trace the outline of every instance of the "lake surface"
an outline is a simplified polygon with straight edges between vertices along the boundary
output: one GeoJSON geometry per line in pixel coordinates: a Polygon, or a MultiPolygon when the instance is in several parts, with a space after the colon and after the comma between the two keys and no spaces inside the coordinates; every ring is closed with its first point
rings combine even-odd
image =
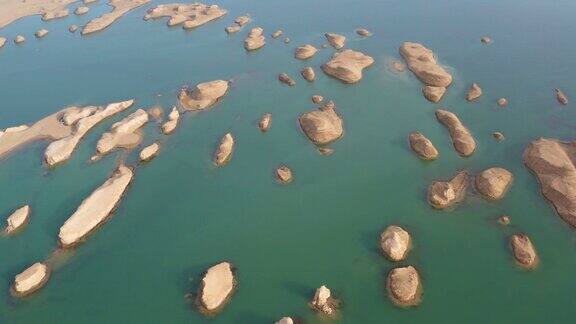
{"type": "MultiPolygon", "coordinates": [[[[575,0],[444,0],[385,1],[331,0],[251,1],[223,0],[217,3],[229,11],[228,16],[191,31],[167,27],[164,21],[142,21],[145,10],[161,2],[155,1],[130,13],[102,32],[85,38],[67,31],[68,24],[80,24],[110,9],[101,1],[88,13],[46,23],[30,16],[0,30],[0,35],[10,39],[22,33],[28,41],[19,47],[9,43],[0,51],[0,128],[32,122],[69,105],[93,105],[135,98],[137,107],[163,106],[168,114],[182,85],[220,79],[235,81],[226,98],[208,112],[185,114],[173,136],[162,136],[156,123],[146,126],[143,146],[158,140],[163,147],[154,162],[136,167],[134,183],[111,219],[78,248],[55,257],[57,265],[48,284],[34,296],[19,300],[7,293],[15,275],[33,263],[47,259],[56,249],[58,230],[85,197],[106,180],[124,154],[120,151],[92,164],[87,162],[101,133],[130,112],[110,118],[90,132],[68,163],[49,170],[41,159],[47,143],[37,142],[0,161],[0,214],[3,218],[20,205],[31,204],[32,212],[28,226],[17,235],[0,239],[0,323],[271,323],[288,314],[309,323],[324,323],[307,305],[317,287],[325,283],[344,303],[338,323],[570,323],[576,315],[576,235],[539,193],[538,183],[522,162],[522,152],[529,142],[539,137],[574,139],[576,84],[575,0]],[[426,190],[432,180],[449,178],[461,168],[476,173],[494,165],[509,169],[516,178],[505,200],[489,203],[473,193],[453,211],[434,211],[426,203],[426,190]],[[403,41],[418,41],[432,49],[455,78],[442,104],[430,104],[420,93],[421,84],[411,73],[393,74],[387,66],[403,41]],[[325,31],[345,34],[348,46],[375,58],[360,84],[346,85],[321,73],[320,67],[335,50],[326,48],[306,63],[293,58],[294,47],[308,43],[322,45],[325,31]],[[185,295],[195,292],[204,269],[225,259],[237,266],[238,290],[222,313],[209,320],[199,313],[185,295]],[[315,93],[334,100],[345,124],[345,136],[331,147],[335,150],[332,156],[321,156],[301,132],[296,116],[315,107],[309,99],[315,93]],[[415,265],[423,279],[423,304],[413,309],[397,309],[386,296],[385,281],[388,270],[401,265],[415,265]],[[447,131],[435,119],[434,110],[442,106],[458,114],[477,139],[478,149],[471,158],[461,158],[453,149],[447,131]],[[412,234],[414,246],[407,260],[393,265],[378,250],[379,233],[388,225],[400,224],[412,234]],[[509,235],[526,231],[537,248],[542,263],[534,272],[523,271],[514,263],[507,244],[509,235]],[[430,138],[441,152],[438,161],[423,163],[409,151],[407,135],[417,129],[430,138]],[[250,28],[262,25],[267,35],[280,28],[293,40],[289,45],[268,36],[265,48],[248,54],[241,45],[250,28]],[[230,164],[216,169],[211,158],[221,136],[229,131],[236,136],[237,146],[230,164]],[[227,35],[223,29],[244,12],[255,20],[236,35],[227,35]],[[294,183],[283,187],[274,180],[274,169],[283,163],[292,167],[294,183]],[[481,84],[485,95],[475,104],[463,99],[472,81],[481,84]],[[265,111],[274,115],[270,132],[262,134],[256,124],[265,111]],[[561,87],[573,102],[562,109],[555,100],[553,88],[561,87]],[[298,76],[301,67],[313,65],[318,79],[310,84],[298,76]],[[276,77],[284,71],[298,81],[295,87],[281,86],[276,77]],[[494,221],[501,214],[511,215],[512,224],[505,228],[494,221]],[[375,34],[367,39],[355,35],[355,28],[366,27],[375,34]],[[32,34],[43,27],[51,33],[37,41],[32,34]],[[494,131],[503,131],[507,139],[498,143],[491,136],[494,131]],[[491,45],[482,45],[478,39],[487,34],[495,40],[491,45]],[[499,97],[508,97],[509,105],[501,109],[495,103],[499,97]]],[[[137,165],[137,149],[126,156],[128,165],[137,165]]]]}

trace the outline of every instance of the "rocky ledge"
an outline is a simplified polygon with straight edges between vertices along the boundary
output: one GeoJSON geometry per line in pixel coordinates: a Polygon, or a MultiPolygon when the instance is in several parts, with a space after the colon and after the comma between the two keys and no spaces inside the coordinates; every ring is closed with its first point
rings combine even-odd
{"type": "Polygon", "coordinates": [[[4,230],[4,233],[8,234],[12,234],[18,230],[27,223],[30,213],[30,208],[28,204],[24,206],[19,208],[12,213],[7,219],[7,225],[4,230]]]}
{"type": "Polygon", "coordinates": [[[462,156],[467,157],[473,154],[476,148],[476,143],[473,137],[467,128],[466,128],[455,114],[446,110],[438,109],[436,112],[436,116],[439,122],[443,124],[448,130],[452,139],[453,145],[456,151],[462,156]]]}
{"type": "Polygon", "coordinates": [[[234,292],[236,281],[234,274],[234,270],[232,266],[229,262],[222,262],[209,268],[203,276],[199,289],[197,299],[197,305],[201,312],[208,314],[212,314],[220,310],[231,297],[234,292]]]}
{"type": "Polygon", "coordinates": [[[381,234],[380,239],[380,246],[382,251],[387,258],[392,261],[401,261],[405,259],[411,246],[411,239],[410,234],[401,227],[395,225],[391,225],[386,228],[381,234]]]}
{"type": "Polygon", "coordinates": [[[143,135],[137,131],[148,122],[149,117],[146,111],[142,109],[139,109],[120,121],[112,125],[111,130],[108,132],[103,134],[97,143],[97,153],[101,156],[107,154],[117,148],[132,148],[138,145],[141,142],[143,135]]]}
{"type": "Polygon", "coordinates": [[[344,128],[343,127],[343,122],[341,118],[335,110],[334,103],[330,101],[323,106],[315,110],[302,114],[298,119],[301,128],[307,137],[316,145],[325,145],[337,140],[343,135],[344,128]]]}
{"type": "Polygon", "coordinates": [[[513,180],[513,176],[512,173],[505,169],[497,167],[495,167],[483,171],[475,177],[475,185],[477,190],[481,195],[487,199],[492,200],[497,200],[502,199],[505,195],[513,180]]]}
{"type": "Polygon", "coordinates": [[[510,244],[512,249],[513,255],[518,264],[522,267],[528,269],[533,269],[538,265],[539,259],[535,249],[529,237],[525,234],[521,233],[512,235],[510,239],[510,244]]]}
{"type": "Polygon", "coordinates": [[[465,171],[459,171],[450,181],[434,181],[430,186],[428,192],[428,200],[431,206],[437,209],[445,209],[454,205],[464,199],[468,185],[468,173],[465,171]]]}
{"type": "Polygon", "coordinates": [[[327,74],[340,80],[346,83],[355,83],[361,80],[363,70],[373,64],[374,60],[373,58],[360,52],[347,49],[339,53],[335,53],[331,60],[322,66],[322,70],[327,74]]]}
{"type": "Polygon", "coordinates": [[[223,166],[228,163],[231,158],[232,154],[234,150],[235,142],[234,138],[231,133],[226,133],[222,138],[214,156],[214,163],[218,166],[223,166]]]}
{"type": "Polygon", "coordinates": [[[420,159],[427,160],[433,160],[437,159],[439,154],[438,151],[430,140],[420,133],[416,131],[417,132],[412,132],[409,136],[409,141],[411,149],[413,150],[420,159]]]}
{"type": "Polygon", "coordinates": [[[412,266],[406,266],[408,267],[395,268],[389,272],[387,282],[387,288],[390,298],[396,305],[405,307],[418,305],[421,301],[422,289],[420,277],[417,270],[412,266]]]}
{"type": "Polygon", "coordinates": [[[19,297],[30,295],[44,286],[48,280],[50,275],[50,270],[47,265],[43,263],[37,262],[32,265],[25,270],[21,273],[15,276],[15,279],[11,289],[11,292],[14,296],[19,297]]]}
{"type": "Polygon", "coordinates": [[[182,107],[187,110],[203,110],[211,107],[218,102],[221,98],[225,96],[229,87],[229,82],[222,80],[212,81],[198,84],[191,90],[187,88],[183,88],[180,92],[179,97],[179,101],[182,107]]]}

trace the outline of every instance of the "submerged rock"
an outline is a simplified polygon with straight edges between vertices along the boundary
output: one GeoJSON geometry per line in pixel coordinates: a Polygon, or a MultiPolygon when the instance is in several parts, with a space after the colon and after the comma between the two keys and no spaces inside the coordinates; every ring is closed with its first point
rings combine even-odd
{"type": "Polygon", "coordinates": [[[482,43],[488,44],[492,43],[492,39],[491,38],[487,36],[482,36],[484,37],[480,37],[482,38],[480,39],[482,43]]]}
{"type": "Polygon", "coordinates": [[[556,97],[558,102],[562,105],[566,105],[568,104],[568,100],[567,96],[559,89],[557,88],[553,91],[555,91],[556,97]]]}
{"type": "Polygon", "coordinates": [[[400,53],[406,61],[409,69],[426,85],[437,87],[448,87],[452,82],[452,76],[440,65],[437,62],[433,52],[429,49],[418,43],[404,42],[400,48],[400,53]]]}
{"type": "Polygon", "coordinates": [[[368,67],[373,64],[374,61],[372,57],[356,51],[348,49],[338,53],[335,53],[331,60],[322,66],[322,70],[327,74],[336,78],[346,83],[356,83],[362,79],[362,73],[363,69],[368,67]]]}
{"type": "Polygon", "coordinates": [[[400,261],[405,259],[411,246],[411,238],[408,232],[399,226],[391,225],[386,228],[381,234],[380,239],[380,246],[384,254],[389,260],[394,261],[400,261]]]}
{"type": "Polygon", "coordinates": [[[305,67],[301,72],[302,77],[306,80],[310,82],[314,81],[316,76],[314,71],[311,67],[307,66],[309,67],[305,67]]]}
{"type": "Polygon", "coordinates": [[[264,30],[260,27],[256,27],[258,28],[253,28],[248,35],[244,42],[244,46],[246,50],[251,51],[258,49],[264,46],[265,45],[265,41],[264,30]]]}
{"type": "Polygon", "coordinates": [[[74,13],[77,15],[83,15],[89,12],[90,8],[85,6],[79,6],[81,7],[77,7],[74,13]]]}
{"type": "Polygon", "coordinates": [[[182,107],[187,110],[201,110],[212,107],[216,103],[223,97],[226,95],[229,87],[229,82],[222,80],[217,80],[198,84],[191,91],[184,87],[180,92],[179,97],[179,101],[182,107]]]}
{"type": "Polygon", "coordinates": [[[473,83],[470,88],[468,92],[466,97],[467,101],[474,101],[478,99],[482,94],[482,90],[478,84],[474,83],[473,83]]]}
{"type": "Polygon", "coordinates": [[[430,186],[428,192],[428,200],[431,206],[437,209],[445,209],[454,205],[464,199],[468,185],[468,173],[465,171],[459,171],[450,181],[434,181],[430,186]]]}
{"type": "Polygon", "coordinates": [[[290,43],[291,39],[290,41],[290,38],[286,37],[284,40],[284,44],[286,44],[290,43]]]}
{"type": "Polygon", "coordinates": [[[406,67],[405,66],[402,62],[395,60],[391,62],[390,65],[393,71],[400,73],[404,72],[406,67]]]}
{"type": "Polygon", "coordinates": [[[323,101],[323,97],[319,95],[313,95],[311,99],[313,103],[318,104],[322,102],[323,101]]]}
{"type": "Polygon", "coordinates": [[[307,137],[316,145],[326,145],[340,138],[343,134],[343,122],[340,116],[335,111],[333,103],[328,102],[324,107],[302,114],[298,119],[301,128],[307,137]]]}
{"type": "Polygon", "coordinates": [[[306,45],[296,48],[295,53],[295,58],[303,60],[308,59],[315,55],[316,54],[318,50],[313,46],[309,44],[306,44],[306,45]]]}
{"type": "Polygon", "coordinates": [[[32,265],[25,270],[21,273],[15,276],[15,279],[11,289],[12,294],[17,297],[22,297],[33,293],[41,288],[45,285],[48,280],[50,275],[50,271],[46,264],[38,262],[32,265]]]}
{"type": "Polygon", "coordinates": [[[14,42],[16,44],[21,44],[25,42],[26,40],[24,36],[20,35],[19,35],[15,37],[14,42]]]}
{"type": "Polygon", "coordinates": [[[236,284],[236,279],[234,275],[234,271],[232,265],[228,262],[222,262],[209,268],[203,276],[198,293],[197,304],[201,311],[209,314],[219,311],[231,297],[234,291],[236,284]]]}
{"type": "Polygon", "coordinates": [[[30,209],[29,205],[24,205],[26,206],[21,207],[13,212],[7,219],[7,225],[4,231],[7,234],[12,234],[26,224],[28,220],[30,213],[30,209]]]}
{"type": "Polygon", "coordinates": [[[346,37],[342,35],[333,33],[326,33],[325,36],[331,46],[337,49],[342,49],[345,45],[345,43],[346,37]]]}
{"type": "Polygon", "coordinates": [[[279,81],[286,84],[290,86],[294,86],[296,83],[294,79],[293,79],[285,73],[280,73],[278,77],[279,81]]]}
{"type": "Polygon", "coordinates": [[[504,197],[507,191],[513,180],[513,175],[508,170],[501,168],[496,167],[485,170],[475,177],[475,182],[476,188],[481,195],[487,199],[492,200],[498,200],[504,197]]]}
{"type": "Polygon", "coordinates": [[[433,160],[437,159],[439,154],[437,150],[431,141],[419,132],[415,131],[417,132],[412,132],[409,136],[409,141],[411,149],[413,150],[420,159],[427,160],[433,160]]]}
{"type": "Polygon", "coordinates": [[[168,121],[165,122],[162,126],[162,132],[166,135],[168,135],[172,133],[175,129],[178,123],[180,116],[180,114],[176,107],[173,107],[173,108],[169,115],[168,116],[168,121]]]}
{"type": "Polygon", "coordinates": [[[338,302],[332,297],[331,292],[326,286],[322,285],[321,287],[317,289],[313,298],[311,302],[310,301],[310,306],[316,311],[321,312],[325,314],[330,316],[334,315],[336,311],[338,306],[338,302]]]}
{"type": "Polygon", "coordinates": [[[289,167],[285,166],[280,166],[276,171],[276,175],[278,179],[281,183],[286,184],[291,182],[293,178],[291,169],[289,167]]]}
{"type": "Polygon", "coordinates": [[[142,139],[142,135],[136,132],[148,122],[149,118],[147,113],[143,109],[139,109],[120,121],[112,125],[111,130],[108,132],[103,134],[97,143],[97,152],[99,155],[103,155],[107,154],[116,148],[131,148],[139,144],[142,139]]]}
{"type": "Polygon", "coordinates": [[[50,32],[46,29],[42,29],[38,30],[35,34],[35,37],[38,38],[42,38],[48,34],[50,32]]]}
{"type": "Polygon", "coordinates": [[[59,236],[60,245],[65,248],[74,246],[78,244],[91,232],[107,219],[116,206],[117,206],[133,178],[133,172],[128,166],[120,165],[113,175],[84,200],[78,208],[63,225],[60,229],[59,236]]]}
{"type": "Polygon", "coordinates": [[[448,130],[452,139],[453,145],[456,151],[462,156],[467,157],[473,154],[476,148],[476,143],[473,137],[469,131],[461,122],[457,116],[453,113],[439,108],[436,112],[436,116],[439,122],[443,124],[448,130]]]}
{"type": "Polygon", "coordinates": [[[76,25],[70,25],[68,29],[70,31],[68,32],[75,33],[78,29],[79,27],[76,25]]]}
{"type": "Polygon", "coordinates": [[[412,266],[407,266],[393,269],[389,272],[387,282],[387,288],[390,298],[396,305],[405,307],[418,305],[421,301],[422,290],[420,277],[417,270],[412,266]]]}
{"type": "Polygon", "coordinates": [[[431,102],[435,103],[440,102],[446,91],[445,87],[424,86],[422,89],[423,94],[425,98],[431,102]]]}
{"type": "Polygon", "coordinates": [[[328,147],[320,147],[319,146],[318,151],[321,155],[328,156],[332,154],[333,154],[334,150],[328,147]]]}
{"type": "Polygon", "coordinates": [[[154,143],[142,149],[139,155],[139,160],[143,162],[146,162],[151,160],[158,155],[160,147],[159,143],[154,143]]]}
{"type": "Polygon", "coordinates": [[[361,29],[357,29],[356,32],[359,35],[364,37],[368,37],[372,35],[372,33],[368,30],[364,28],[359,28],[361,29]]]}
{"type": "Polygon", "coordinates": [[[155,106],[149,109],[148,108],[148,112],[149,116],[158,122],[161,122],[164,114],[163,108],[160,106],[155,106]]]}
{"type": "Polygon", "coordinates": [[[507,106],[508,104],[508,100],[505,98],[501,98],[497,100],[497,104],[502,107],[507,106]]]}
{"type": "Polygon", "coordinates": [[[282,36],[283,32],[282,30],[278,30],[274,32],[271,35],[272,38],[278,38],[282,36]]]}
{"type": "Polygon", "coordinates": [[[222,166],[229,162],[231,158],[234,148],[235,141],[231,133],[226,133],[222,138],[214,156],[214,163],[218,166],[222,166]]]}
{"type": "Polygon", "coordinates": [[[272,119],[272,115],[269,113],[265,113],[261,118],[259,122],[259,127],[262,132],[266,132],[269,130],[271,123],[272,119]]]}
{"type": "Polygon", "coordinates": [[[535,268],[538,264],[539,259],[535,249],[530,239],[526,234],[521,233],[519,234],[515,234],[510,238],[510,242],[512,249],[513,254],[518,264],[522,267],[529,269],[535,268]]]}
{"type": "Polygon", "coordinates": [[[170,4],[161,4],[152,9],[149,9],[144,17],[144,20],[155,19],[165,17],[169,17],[168,26],[174,26],[182,24],[185,29],[195,28],[225,15],[227,11],[215,5],[207,5],[200,3],[172,3],[170,4]]]}

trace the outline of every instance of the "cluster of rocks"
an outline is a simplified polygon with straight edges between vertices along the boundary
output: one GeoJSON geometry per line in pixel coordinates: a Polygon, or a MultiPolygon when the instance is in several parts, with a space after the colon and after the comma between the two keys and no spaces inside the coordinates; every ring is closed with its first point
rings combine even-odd
{"type": "Polygon", "coordinates": [[[169,17],[167,24],[170,26],[176,26],[182,24],[184,29],[192,29],[228,14],[226,10],[221,8],[216,5],[207,5],[200,3],[173,3],[171,4],[161,4],[152,9],[148,10],[144,17],[144,20],[156,19],[165,17],[169,17]]]}

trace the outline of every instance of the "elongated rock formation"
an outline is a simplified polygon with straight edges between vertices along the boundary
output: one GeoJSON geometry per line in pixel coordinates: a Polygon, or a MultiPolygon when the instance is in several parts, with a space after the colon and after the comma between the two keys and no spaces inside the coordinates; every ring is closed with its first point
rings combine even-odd
{"type": "Polygon", "coordinates": [[[222,166],[228,163],[231,158],[234,148],[235,142],[234,138],[231,133],[226,133],[222,138],[214,156],[214,163],[218,166],[222,166]]]}
{"type": "Polygon", "coordinates": [[[380,237],[380,246],[382,251],[387,258],[392,261],[400,261],[405,259],[411,246],[411,239],[410,234],[401,227],[395,225],[391,225],[386,228],[380,237]]]}
{"type": "Polygon", "coordinates": [[[417,270],[412,266],[406,266],[408,267],[396,268],[390,271],[388,275],[387,287],[391,300],[398,306],[417,306],[421,301],[422,290],[420,277],[417,270]]]}
{"type": "Polygon", "coordinates": [[[105,107],[98,107],[90,106],[82,108],[74,107],[65,113],[61,119],[64,125],[73,125],[73,129],[72,134],[51,143],[45,151],[44,156],[46,162],[49,166],[53,166],[64,161],[68,160],[80,141],[86,134],[91,129],[106,118],[123,111],[133,105],[134,100],[119,102],[110,104],[105,107]]]}
{"type": "Polygon", "coordinates": [[[259,127],[262,132],[267,132],[271,126],[272,116],[270,113],[265,113],[261,118],[259,122],[259,127]]]}
{"type": "Polygon", "coordinates": [[[227,11],[215,5],[208,5],[194,2],[196,3],[178,3],[162,4],[148,10],[143,20],[157,19],[165,17],[169,17],[167,24],[169,26],[174,26],[183,24],[183,28],[188,29],[194,28],[202,25],[226,15],[227,11]]]}
{"type": "Polygon", "coordinates": [[[32,265],[25,270],[21,273],[15,276],[15,279],[11,289],[12,294],[17,297],[21,297],[29,295],[35,292],[44,286],[48,280],[50,275],[50,270],[47,265],[43,263],[37,262],[32,265]]]}
{"type": "Polygon", "coordinates": [[[158,143],[154,143],[142,149],[139,155],[139,160],[144,162],[152,160],[153,158],[157,156],[160,148],[160,146],[158,143]]]}
{"type": "Polygon", "coordinates": [[[418,43],[404,42],[400,48],[400,53],[405,60],[410,70],[426,85],[438,87],[448,87],[452,81],[452,76],[441,66],[437,62],[433,52],[424,46],[418,43]]]}
{"type": "Polygon", "coordinates": [[[162,126],[162,130],[165,135],[169,135],[170,134],[174,131],[177,126],[180,116],[180,114],[176,107],[173,107],[173,108],[169,115],[168,114],[168,119],[162,126]]]}
{"type": "Polygon", "coordinates": [[[414,132],[409,135],[409,141],[411,149],[415,152],[418,157],[423,160],[433,160],[437,159],[439,154],[438,151],[431,141],[419,132],[414,132]]]}
{"type": "Polygon", "coordinates": [[[256,50],[262,47],[266,44],[265,41],[264,30],[260,27],[256,27],[251,30],[244,42],[244,46],[247,51],[251,51],[256,50]]]}
{"type": "Polygon", "coordinates": [[[245,25],[251,22],[251,18],[247,15],[242,16],[238,17],[234,20],[234,24],[231,26],[226,27],[225,30],[228,33],[235,33],[240,31],[244,25],[245,25]]]}
{"type": "Polygon", "coordinates": [[[41,15],[44,21],[60,18],[67,16],[69,12],[66,6],[77,1],[75,0],[52,0],[48,1],[44,0],[28,0],[24,1],[3,1],[1,6],[0,17],[0,29],[22,18],[35,15],[41,15]]]}
{"type": "Polygon", "coordinates": [[[142,109],[139,109],[120,121],[112,125],[111,130],[108,132],[103,134],[97,143],[97,152],[99,155],[103,155],[107,154],[116,148],[131,148],[139,144],[142,139],[142,134],[138,133],[137,131],[148,122],[149,118],[147,112],[142,109]]]}
{"type": "Polygon", "coordinates": [[[545,139],[541,138],[529,144],[524,153],[523,159],[526,166],[536,174],[540,184],[541,191],[545,198],[550,201],[555,208],[558,214],[569,224],[576,228],[576,142],[563,142],[556,139],[545,139]]]}
{"type": "Polygon", "coordinates": [[[182,107],[187,110],[203,110],[211,107],[227,94],[229,83],[223,80],[216,80],[198,84],[191,90],[184,87],[180,92],[179,97],[179,101],[182,107]]]}
{"type": "Polygon", "coordinates": [[[476,188],[480,194],[484,197],[489,200],[497,200],[502,199],[505,195],[513,180],[513,176],[512,173],[505,169],[496,167],[494,168],[490,168],[481,172],[481,173],[476,176],[475,181],[476,188]]]}
{"type": "Polygon", "coordinates": [[[60,229],[59,236],[60,245],[64,247],[71,247],[77,245],[91,232],[107,219],[116,206],[117,206],[133,178],[133,171],[128,167],[121,165],[107,181],[86,198],[72,215],[63,225],[60,229]]]}
{"type": "Polygon", "coordinates": [[[236,279],[234,275],[234,270],[232,266],[229,262],[222,262],[209,268],[203,277],[199,290],[197,300],[197,305],[202,312],[210,314],[214,313],[220,310],[231,297],[234,292],[234,289],[236,285],[236,279]]]}
{"type": "Polygon", "coordinates": [[[555,94],[558,102],[562,105],[566,105],[568,104],[568,100],[567,96],[559,89],[557,87],[555,90],[555,94]]]}
{"type": "Polygon", "coordinates": [[[108,4],[113,7],[113,10],[89,21],[84,27],[81,33],[83,35],[90,34],[104,29],[108,27],[113,24],[116,20],[120,19],[124,14],[151,1],[149,0],[110,0],[108,4]]]}
{"type": "Polygon", "coordinates": [[[453,145],[456,151],[462,156],[467,157],[473,154],[476,148],[476,143],[473,137],[468,129],[466,128],[455,114],[446,110],[438,109],[436,112],[436,116],[439,122],[443,124],[448,130],[452,139],[453,145]]]}
{"type": "Polygon", "coordinates": [[[450,181],[434,181],[430,186],[428,192],[428,200],[431,206],[437,209],[444,209],[452,206],[464,199],[468,185],[468,173],[465,171],[459,171],[450,181]]]}
{"type": "Polygon", "coordinates": [[[290,86],[294,86],[296,84],[295,80],[291,78],[288,74],[284,73],[280,73],[278,77],[279,81],[290,86]]]}
{"type": "Polygon", "coordinates": [[[529,269],[533,269],[538,265],[539,259],[535,249],[530,239],[526,234],[521,233],[519,234],[514,234],[510,239],[510,243],[514,257],[517,263],[522,267],[529,269]]]}
{"type": "Polygon", "coordinates": [[[331,60],[322,66],[322,70],[327,74],[336,78],[346,83],[355,83],[361,80],[363,70],[373,64],[373,58],[360,52],[347,49],[339,53],[335,53],[331,60]]]}
{"type": "Polygon", "coordinates": [[[316,145],[325,145],[337,140],[342,136],[344,131],[342,118],[337,113],[332,102],[328,102],[327,104],[315,110],[302,114],[298,119],[301,128],[307,137],[316,145]]]}
{"type": "Polygon", "coordinates": [[[4,231],[7,234],[11,234],[18,230],[24,225],[25,225],[28,220],[30,213],[30,208],[28,204],[24,206],[19,208],[12,213],[7,219],[7,225],[4,231]]]}

